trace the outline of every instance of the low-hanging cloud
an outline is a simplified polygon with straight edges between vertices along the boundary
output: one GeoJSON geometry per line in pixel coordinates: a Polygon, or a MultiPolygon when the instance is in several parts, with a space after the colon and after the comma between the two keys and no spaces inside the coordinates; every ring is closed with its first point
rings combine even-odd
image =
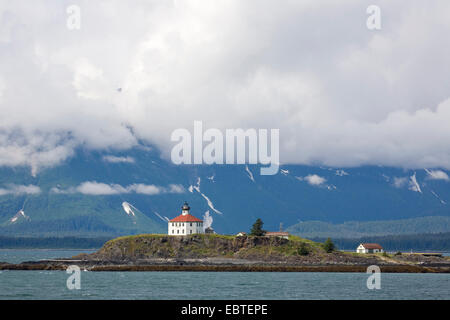
{"type": "Polygon", "coordinates": [[[107,156],[103,156],[103,161],[113,163],[135,163],[135,159],[133,157],[127,156],[122,156],[105,155],[107,156]]]}
{"type": "Polygon", "coordinates": [[[75,187],[63,189],[56,187],[52,188],[51,191],[52,193],[61,194],[73,194],[78,193],[86,195],[113,195],[134,193],[138,194],[151,195],[155,195],[167,193],[184,193],[185,191],[183,187],[184,186],[172,184],[167,187],[158,186],[154,185],[138,184],[132,184],[127,186],[123,186],[119,184],[111,184],[94,181],[86,181],[75,187]]]}
{"type": "MultiPolygon", "coordinates": [[[[368,2],[356,0],[340,1],[261,1],[257,3],[235,0],[213,1],[135,2],[131,5],[120,0],[76,1],[81,10],[81,30],[69,30],[66,26],[66,1],[34,1],[32,6],[25,0],[4,2],[0,10],[0,166],[29,166],[35,176],[43,168],[57,165],[73,155],[78,147],[99,150],[127,150],[142,141],[158,146],[165,157],[170,154],[170,133],[177,128],[192,129],[193,120],[202,120],[207,128],[280,128],[280,162],[285,163],[314,164],[342,167],[365,165],[384,165],[415,168],[450,168],[450,90],[448,84],[450,69],[450,19],[450,2],[446,0],[428,2],[413,0],[406,4],[383,0],[376,2],[381,9],[382,29],[375,31],[366,28],[368,2]]],[[[110,192],[120,192],[110,185],[110,192]]]]}
{"type": "Polygon", "coordinates": [[[323,185],[326,181],[326,179],[316,174],[311,174],[304,177],[296,177],[297,179],[301,181],[305,181],[309,184],[313,186],[318,186],[323,185]]]}
{"type": "Polygon", "coordinates": [[[5,187],[1,187],[0,190],[0,196],[7,195],[24,195],[28,194],[29,195],[33,195],[41,193],[41,191],[40,187],[33,185],[22,185],[10,184],[5,187]]]}
{"type": "Polygon", "coordinates": [[[426,177],[432,180],[443,180],[448,181],[450,180],[448,174],[445,172],[441,170],[430,170],[426,169],[427,174],[429,175],[426,177]]]}

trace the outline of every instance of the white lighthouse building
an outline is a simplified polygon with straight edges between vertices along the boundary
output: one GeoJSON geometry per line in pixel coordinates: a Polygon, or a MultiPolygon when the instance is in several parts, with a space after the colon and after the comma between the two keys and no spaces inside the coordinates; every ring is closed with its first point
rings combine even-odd
{"type": "Polygon", "coordinates": [[[182,207],[182,214],[176,217],[168,222],[168,235],[182,235],[199,234],[204,233],[203,228],[203,220],[197,218],[189,213],[190,207],[186,201],[182,207]]]}

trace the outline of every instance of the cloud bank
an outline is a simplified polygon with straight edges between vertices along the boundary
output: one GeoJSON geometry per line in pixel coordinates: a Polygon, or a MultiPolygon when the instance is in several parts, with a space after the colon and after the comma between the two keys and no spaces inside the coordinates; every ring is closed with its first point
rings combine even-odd
{"type": "Polygon", "coordinates": [[[163,187],[154,185],[139,184],[135,184],[124,186],[117,184],[109,184],[100,182],[92,181],[86,181],[75,187],[68,188],[66,189],[62,189],[55,187],[51,189],[51,193],[64,194],[71,194],[78,193],[86,195],[92,195],[96,196],[101,195],[113,195],[134,193],[138,194],[151,195],[156,195],[166,193],[181,193],[185,192],[184,188],[180,185],[176,185],[172,184],[167,187],[163,187]]]}
{"type": "Polygon", "coordinates": [[[326,181],[326,179],[325,178],[315,174],[311,174],[304,177],[297,177],[298,180],[303,181],[303,180],[307,182],[309,184],[313,186],[318,186],[323,185],[326,181]]]}
{"type": "Polygon", "coordinates": [[[33,185],[20,185],[10,184],[5,187],[1,188],[0,189],[0,196],[7,195],[24,195],[28,194],[30,195],[42,193],[40,187],[33,185]]]}
{"type": "Polygon", "coordinates": [[[428,175],[428,178],[434,180],[443,180],[448,181],[450,180],[448,174],[441,170],[431,170],[425,169],[428,175]]]}
{"type": "MultiPolygon", "coordinates": [[[[30,166],[34,175],[42,168],[57,165],[72,156],[76,147],[100,150],[126,150],[144,141],[160,148],[166,157],[171,153],[170,133],[177,128],[192,129],[193,120],[202,120],[205,126],[222,130],[229,128],[280,128],[280,159],[282,163],[317,164],[341,167],[364,165],[383,165],[416,168],[450,168],[450,92],[448,81],[450,70],[450,2],[446,0],[397,2],[382,0],[377,2],[381,10],[382,29],[374,32],[366,28],[366,7],[373,3],[357,0],[335,1],[267,1],[249,2],[236,0],[136,2],[130,4],[119,0],[97,1],[34,1],[19,0],[1,3],[0,11],[0,166],[30,166]],[[68,30],[66,9],[72,3],[81,8],[81,30],[68,30]]],[[[110,186],[112,192],[120,191],[110,186]]]]}
{"type": "Polygon", "coordinates": [[[103,161],[113,163],[135,163],[135,159],[132,157],[127,156],[125,157],[121,157],[110,155],[108,155],[103,157],[103,161]]]}

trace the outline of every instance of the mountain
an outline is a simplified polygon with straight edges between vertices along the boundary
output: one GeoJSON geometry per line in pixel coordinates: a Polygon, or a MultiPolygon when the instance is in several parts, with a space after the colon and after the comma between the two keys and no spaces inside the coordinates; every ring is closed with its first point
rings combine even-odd
{"type": "Polygon", "coordinates": [[[357,238],[365,236],[403,235],[430,233],[438,233],[450,230],[450,217],[442,216],[433,216],[427,217],[393,220],[371,221],[350,221],[339,224],[334,224],[321,221],[307,221],[298,223],[287,228],[287,232],[309,238],[315,237],[351,238],[357,238]]]}
{"type": "Polygon", "coordinates": [[[177,166],[162,158],[157,149],[142,146],[124,152],[77,150],[74,156],[58,166],[43,169],[33,176],[28,168],[0,168],[0,234],[11,236],[109,236],[144,233],[166,233],[167,220],[180,214],[180,208],[184,201],[189,201],[192,214],[204,220],[220,233],[233,233],[249,230],[256,218],[262,218],[266,230],[278,230],[280,223],[287,227],[304,221],[320,221],[324,223],[340,224],[350,221],[360,222],[407,219],[421,217],[427,217],[435,222],[444,217],[450,217],[450,184],[447,173],[443,170],[426,168],[414,170],[372,166],[353,168],[336,168],[295,165],[283,165],[276,176],[260,176],[258,165],[185,165],[177,166]]]}

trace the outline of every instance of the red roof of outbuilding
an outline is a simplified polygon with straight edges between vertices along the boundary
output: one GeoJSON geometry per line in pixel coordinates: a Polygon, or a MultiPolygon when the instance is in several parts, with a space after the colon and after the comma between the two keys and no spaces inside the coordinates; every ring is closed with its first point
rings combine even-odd
{"type": "Polygon", "coordinates": [[[180,215],[169,221],[172,222],[203,222],[202,220],[197,218],[194,216],[190,214],[185,214],[187,215],[180,215]]]}
{"type": "Polygon", "coordinates": [[[381,245],[380,245],[376,243],[363,243],[361,244],[365,247],[363,248],[370,249],[382,249],[381,245]]]}

